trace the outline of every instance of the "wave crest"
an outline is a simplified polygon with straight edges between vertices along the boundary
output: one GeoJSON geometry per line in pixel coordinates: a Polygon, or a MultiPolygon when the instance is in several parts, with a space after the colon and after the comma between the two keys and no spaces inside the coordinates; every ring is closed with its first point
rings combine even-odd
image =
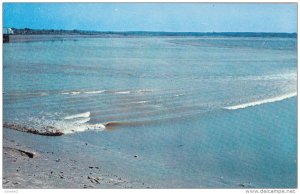
{"type": "Polygon", "coordinates": [[[275,102],[290,98],[296,96],[297,96],[297,92],[292,92],[294,93],[290,93],[286,94],[271,98],[260,100],[252,102],[246,103],[241,104],[232,106],[224,107],[224,109],[230,110],[234,110],[241,109],[249,107],[263,104],[268,103],[275,102]]]}
{"type": "Polygon", "coordinates": [[[64,117],[65,120],[69,120],[79,118],[86,118],[90,117],[90,112],[83,112],[85,113],[81,113],[68,116],[64,117]]]}

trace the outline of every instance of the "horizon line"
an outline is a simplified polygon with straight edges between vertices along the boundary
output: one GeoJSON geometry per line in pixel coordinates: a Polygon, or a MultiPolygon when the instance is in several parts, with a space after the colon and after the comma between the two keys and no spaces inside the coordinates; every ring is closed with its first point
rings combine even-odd
{"type": "Polygon", "coordinates": [[[57,31],[63,30],[64,31],[72,31],[91,32],[104,32],[123,33],[138,32],[142,32],[161,33],[266,33],[266,34],[270,33],[274,33],[278,34],[282,33],[287,34],[296,34],[299,32],[280,32],[262,31],[166,31],[148,30],[128,30],[124,31],[120,30],[92,30],[74,29],[66,29],[48,28],[43,28],[45,29],[39,28],[35,28],[25,27],[21,28],[13,27],[2,27],[4,28],[8,28],[20,30],[28,29],[31,30],[43,30],[48,31],[52,30],[57,31]]]}

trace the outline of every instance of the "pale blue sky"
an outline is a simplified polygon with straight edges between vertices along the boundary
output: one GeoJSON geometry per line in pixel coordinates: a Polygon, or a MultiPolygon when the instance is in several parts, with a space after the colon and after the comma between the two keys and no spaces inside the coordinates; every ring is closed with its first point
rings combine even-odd
{"type": "Polygon", "coordinates": [[[232,3],[223,3],[219,4],[205,3],[3,3],[3,23],[4,27],[43,29],[76,29],[87,30],[110,31],[164,31],[187,32],[291,32],[297,32],[297,3],[283,4],[274,4],[250,3],[246,4],[232,3]]]}

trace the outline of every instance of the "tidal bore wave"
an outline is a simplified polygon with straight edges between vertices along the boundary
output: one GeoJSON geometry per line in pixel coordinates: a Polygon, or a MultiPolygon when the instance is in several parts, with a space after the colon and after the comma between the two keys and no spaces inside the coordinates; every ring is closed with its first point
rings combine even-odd
{"type": "Polygon", "coordinates": [[[269,103],[280,101],[296,96],[297,96],[297,92],[292,92],[294,93],[290,93],[274,97],[260,100],[246,103],[241,104],[232,106],[224,107],[224,109],[230,110],[234,110],[241,109],[245,108],[259,105],[269,103]]]}

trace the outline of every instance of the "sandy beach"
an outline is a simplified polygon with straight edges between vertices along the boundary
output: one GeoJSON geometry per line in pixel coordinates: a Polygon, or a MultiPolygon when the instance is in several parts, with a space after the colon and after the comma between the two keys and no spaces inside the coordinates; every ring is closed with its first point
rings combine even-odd
{"type": "MultiPolygon", "coordinates": [[[[64,150],[58,150],[56,146],[50,144],[54,142],[53,137],[49,137],[49,144],[40,142],[39,146],[35,148],[32,147],[32,141],[37,141],[34,135],[8,129],[4,128],[3,139],[3,164],[5,168],[3,170],[3,189],[14,189],[55,188],[79,188],[146,188],[150,188],[150,186],[143,183],[128,179],[128,177],[122,177],[107,171],[104,167],[101,162],[95,160],[84,153],[89,149],[93,149],[92,146],[87,143],[78,144],[75,148],[68,144],[65,145],[64,150]],[[19,142],[23,140],[22,136],[26,136],[26,141],[19,142]],[[72,148],[73,153],[70,152],[72,148]],[[73,152],[77,149],[76,153],[73,152]]],[[[98,150],[96,154],[101,154],[101,152],[109,152],[106,147],[101,150],[98,150]]],[[[137,160],[133,155],[132,160],[137,160]]]]}

